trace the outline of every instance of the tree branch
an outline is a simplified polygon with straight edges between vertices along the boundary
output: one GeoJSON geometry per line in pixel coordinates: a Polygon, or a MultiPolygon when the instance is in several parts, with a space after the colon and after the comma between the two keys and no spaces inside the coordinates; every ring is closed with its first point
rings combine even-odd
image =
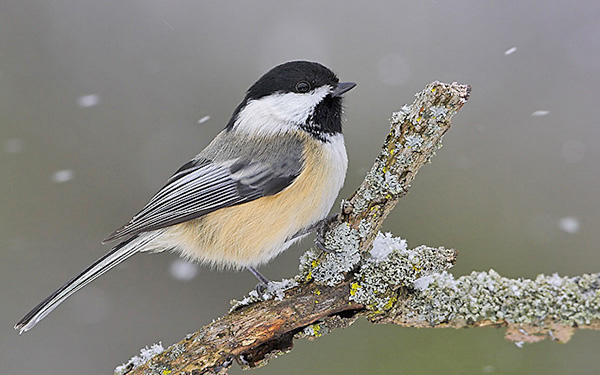
{"type": "Polygon", "coordinates": [[[143,350],[142,358],[135,357],[115,371],[120,374],[225,374],[235,359],[244,369],[263,365],[271,357],[292,350],[293,338],[318,337],[335,328],[348,326],[361,315],[376,323],[389,323],[414,327],[508,326],[506,338],[519,342],[536,342],[548,336],[557,341],[567,342],[574,327],[600,329],[600,276],[596,274],[570,278],[538,276],[535,280],[513,280],[502,277],[493,271],[476,273],[456,279],[446,271],[456,262],[456,250],[422,246],[409,250],[404,240],[379,233],[383,221],[408,189],[418,170],[430,160],[440,146],[442,137],[449,128],[451,118],[469,98],[470,86],[435,82],[416,95],[415,101],[392,115],[390,132],[375,163],[360,186],[350,198],[342,202],[342,213],[327,225],[324,233],[325,244],[332,252],[324,253],[311,249],[301,257],[300,272],[295,278],[271,283],[261,295],[254,291],[241,301],[236,301],[230,312],[156,355],[152,350],[143,350]]]}

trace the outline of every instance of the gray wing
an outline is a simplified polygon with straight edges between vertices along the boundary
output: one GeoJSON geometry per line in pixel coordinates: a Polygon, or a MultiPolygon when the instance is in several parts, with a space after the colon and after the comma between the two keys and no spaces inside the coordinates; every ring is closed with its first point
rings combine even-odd
{"type": "Polygon", "coordinates": [[[130,222],[106,238],[104,242],[162,228],[187,221],[204,215],[219,209],[251,201],[258,198],[275,194],[289,186],[301,172],[302,166],[302,160],[296,159],[283,158],[280,162],[273,162],[237,159],[223,161],[216,163],[208,159],[193,160],[182,166],[154,196],[142,210],[132,218],[130,222]]]}

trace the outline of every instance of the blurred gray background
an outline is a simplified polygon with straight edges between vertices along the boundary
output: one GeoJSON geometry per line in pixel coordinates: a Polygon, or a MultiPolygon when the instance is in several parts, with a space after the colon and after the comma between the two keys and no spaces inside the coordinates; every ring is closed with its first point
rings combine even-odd
{"type": "MultiPolygon", "coordinates": [[[[600,3],[596,1],[382,1],[378,2],[320,1],[180,1],[0,0],[0,371],[4,374],[107,374],[146,345],[161,341],[166,346],[227,311],[230,299],[241,297],[257,283],[249,273],[219,272],[178,262],[173,254],[137,256],[72,297],[31,331],[20,337],[11,327],[30,308],[109,249],[99,242],[133,215],[178,167],[202,149],[224,126],[249,85],[272,66],[293,59],[316,60],[334,69],[342,80],[358,81],[358,87],[347,95],[345,134],[350,166],[342,197],[349,195],[362,180],[388,131],[388,117],[432,80],[457,81],[472,84],[472,98],[458,115],[433,163],[421,170],[410,191],[387,220],[384,229],[407,239],[411,247],[423,244],[458,248],[460,255],[454,275],[492,268],[508,277],[534,277],[537,273],[569,275],[600,271],[598,251],[600,212],[600,94],[600,3]]],[[[547,342],[519,348],[503,339],[503,329],[420,330],[370,325],[361,320],[347,330],[339,330],[314,342],[298,341],[294,351],[253,372],[257,374],[495,374],[598,374],[600,332],[579,331],[566,346],[547,342]]],[[[312,242],[307,240],[260,270],[272,279],[288,277],[296,273],[299,255],[312,242]]]]}

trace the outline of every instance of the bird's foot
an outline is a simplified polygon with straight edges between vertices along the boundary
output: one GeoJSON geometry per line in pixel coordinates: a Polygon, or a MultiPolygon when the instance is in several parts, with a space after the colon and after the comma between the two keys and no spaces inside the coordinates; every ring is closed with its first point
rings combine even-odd
{"type": "Polygon", "coordinates": [[[315,244],[317,248],[324,252],[329,253],[333,253],[334,251],[328,248],[325,244],[325,233],[329,226],[339,215],[337,212],[336,214],[332,214],[318,223],[318,228],[316,229],[316,233],[315,244]]]}
{"type": "Polygon", "coordinates": [[[259,280],[259,282],[256,286],[256,290],[259,295],[262,295],[266,290],[270,281],[256,269],[253,267],[249,266],[245,267],[259,280]]]}

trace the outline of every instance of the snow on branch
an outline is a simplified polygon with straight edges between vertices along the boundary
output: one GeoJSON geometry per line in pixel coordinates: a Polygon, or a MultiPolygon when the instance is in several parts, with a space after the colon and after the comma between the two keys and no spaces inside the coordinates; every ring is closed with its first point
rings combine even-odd
{"type": "Polygon", "coordinates": [[[379,232],[382,223],[401,197],[405,195],[418,170],[431,159],[441,144],[442,137],[450,127],[450,121],[468,99],[470,92],[468,85],[433,82],[417,95],[415,101],[392,115],[390,131],[374,164],[363,182],[350,198],[343,201],[341,214],[329,222],[324,231],[325,246],[333,252],[323,253],[315,249],[308,250],[300,259],[300,273],[293,278],[272,283],[262,292],[253,291],[241,301],[234,301],[229,313],[219,318],[149,359],[142,353],[145,363],[137,357],[117,369],[117,374],[225,374],[235,361],[244,369],[265,365],[269,359],[292,349],[294,339],[319,337],[334,329],[348,326],[361,316],[372,322],[414,327],[449,327],[508,326],[506,337],[516,342],[533,342],[549,337],[556,341],[567,342],[575,328],[600,329],[600,276],[596,274],[571,278],[540,275],[534,280],[504,278],[492,270],[455,278],[447,271],[456,262],[457,252],[451,249],[422,246],[410,249],[404,240],[379,232]]]}

